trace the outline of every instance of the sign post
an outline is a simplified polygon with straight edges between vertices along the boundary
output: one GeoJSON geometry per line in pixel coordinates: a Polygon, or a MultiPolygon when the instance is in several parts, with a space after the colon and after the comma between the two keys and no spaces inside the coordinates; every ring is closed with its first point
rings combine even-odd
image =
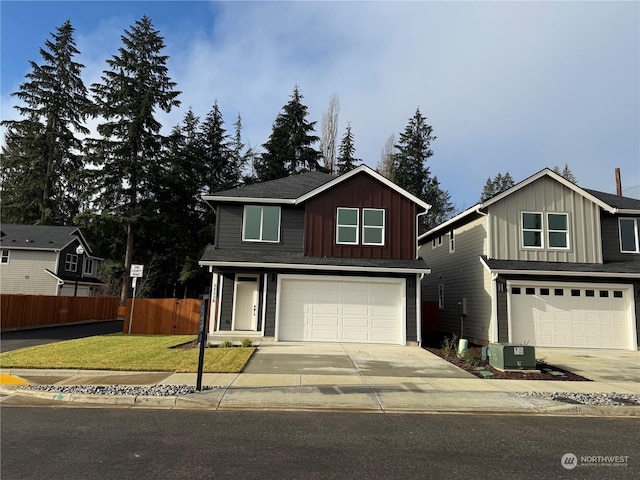
{"type": "Polygon", "coordinates": [[[132,264],[130,271],[130,277],[132,277],[132,281],[133,293],[131,309],[130,314],[130,320],[129,325],[128,334],[131,334],[132,323],[136,292],[137,278],[141,278],[143,274],[143,270],[144,266],[140,265],[132,264]]]}

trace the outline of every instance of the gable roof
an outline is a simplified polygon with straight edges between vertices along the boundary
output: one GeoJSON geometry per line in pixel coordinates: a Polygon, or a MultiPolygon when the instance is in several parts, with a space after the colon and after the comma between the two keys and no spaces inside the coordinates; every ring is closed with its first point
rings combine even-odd
{"type": "Polygon", "coordinates": [[[216,194],[202,197],[205,201],[213,203],[233,202],[240,203],[262,203],[298,205],[349,179],[358,174],[366,174],[405,197],[426,210],[430,210],[431,206],[408,192],[365,165],[361,165],[345,174],[338,176],[333,176],[320,172],[310,172],[256,184],[216,193],[216,194]]]}
{"type": "Polygon", "coordinates": [[[3,224],[0,228],[0,247],[7,249],[40,250],[57,251],[61,250],[71,244],[78,238],[86,249],[88,254],[90,254],[90,248],[78,227],[74,226],[25,225],[9,224],[3,224]]]}
{"type": "Polygon", "coordinates": [[[425,239],[456,224],[465,223],[469,216],[473,214],[478,215],[482,214],[482,210],[527,186],[543,177],[547,176],[560,183],[596,204],[601,208],[611,214],[621,213],[640,214],[640,200],[615,195],[582,188],[575,184],[567,180],[549,168],[545,168],[508,189],[490,198],[483,202],[477,204],[454,217],[419,236],[418,241],[423,244],[425,239]]]}

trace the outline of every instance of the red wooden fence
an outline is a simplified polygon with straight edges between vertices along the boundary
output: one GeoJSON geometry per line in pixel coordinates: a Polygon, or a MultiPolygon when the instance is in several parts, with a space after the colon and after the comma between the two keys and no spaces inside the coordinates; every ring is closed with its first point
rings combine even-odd
{"type": "Polygon", "coordinates": [[[202,299],[179,299],[175,298],[159,299],[140,298],[135,300],[132,321],[130,316],[131,308],[131,299],[128,299],[126,307],[120,310],[124,319],[123,328],[123,333],[129,333],[129,325],[131,320],[131,334],[156,334],[160,335],[175,334],[197,334],[199,329],[200,311],[202,299]]]}

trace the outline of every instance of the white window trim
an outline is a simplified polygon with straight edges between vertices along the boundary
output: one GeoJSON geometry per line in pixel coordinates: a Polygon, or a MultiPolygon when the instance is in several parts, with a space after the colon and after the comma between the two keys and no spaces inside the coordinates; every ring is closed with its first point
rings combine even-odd
{"type": "Polygon", "coordinates": [[[626,217],[619,217],[618,220],[618,230],[620,250],[621,253],[630,253],[634,254],[640,253],[640,218],[626,217]],[[634,228],[635,244],[636,250],[623,250],[622,237],[621,222],[623,220],[630,221],[634,221],[634,228]]]}
{"type": "Polygon", "coordinates": [[[93,276],[94,274],[94,269],[95,263],[93,259],[89,258],[85,258],[83,269],[83,274],[86,275],[93,276]],[[90,268],[86,267],[90,266],[90,268]]]}
{"type": "Polygon", "coordinates": [[[70,272],[77,272],[78,266],[78,255],[71,253],[67,253],[65,259],[65,271],[70,272]]]}
{"type": "Polygon", "coordinates": [[[375,208],[362,208],[362,245],[383,246],[385,245],[386,221],[386,213],[385,209],[375,208]],[[382,217],[382,226],[376,226],[366,225],[364,219],[364,215],[365,211],[381,211],[383,216],[382,217]],[[364,232],[365,228],[374,229],[380,229],[382,232],[381,239],[381,243],[373,242],[364,242],[365,237],[364,232]]]}
{"type": "MultiPolygon", "coordinates": [[[[548,248],[555,250],[570,250],[570,238],[569,231],[570,227],[569,218],[569,214],[564,212],[546,212],[546,227],[547,232],[546,233],[548,248]],[[566,219],[566,230],[553,230],[548,226],[550,225],[549,220],[549,215],[564,215],[566,219]],[[550,235],[552,233],[561,233],[563,232],[565,233],[566,241],[566,247],[559,247],[551,246],[550,235]]],[[[544,230],[545,225],[543,225],[544,230]]]]}
{"type": "MultiPolygon", "coordinates": [[[[277,240],[266,240],[262,239],[263,235],[264,219],[264,210],[265,206],[255,205],[245,205],[243,209],[242,241],[245,242],[272,243],[279,243],[281,235],[281,207],[278,206],[274,207],[278,209],[278,236],[277,240]],[[252,207],[260,209],[260,239],[246,239],[246,214],[247,210],[246,207],[252,207]]],[[[275,206],[267,206],[272,208],[275,206]]]]}
{"type": "Polygon", "coordinates": [[[449,233],[449,253],[454,253],[455,251],[455,231],[453,228],[449,233]]]}
{"type": "Polygon", "coordinates": [[[439,283],[438,288],[438,308],[440,309],[444,309],[444,285],[439,283]]]}
{"type": "Polygon", "coordinates": [[[4,265],[9,264],[10,260],[10,251],[6,249],[2,249],[0,255],[0,264],[4,265]]]}
{"type": "Polygon", "coordinates": [[[435,237],[432,240],[432,249],[435,248],[436,248],[442,245],[442,235],[435,237]]]}
{"type": "Polygon", "coordinates": [[[358,208],[346,207],[338,207],[336,215],[336,244],[345,245],[358,245],[360,239],[359,235],[360,227],[360,212],[358,208]],[[339,223],[340,211],[343,210],[348,210],[356,212],[356,225],[342,225],[339,223]],[[339,240],[339,233],[340,227],[355,228],[356,232],[356,238],[355,242],[348,242],[339,240]]]}
{"type": "Polygon", "coordinates": [[[522,211],[521,214],[520,230],[521,236],[521,247],[524,249],[533,249],[540,250],[545,248],[545,235],[544,214],[541,212],[526,211],[522,211]],[[531,214],[540,215],[541,223],[541,229],[524,228],[524,214],[531,214]],[[540,232],[541,245],[539,246],[525,245],[524,243],[525,231],[530,232],[540,232]]]}

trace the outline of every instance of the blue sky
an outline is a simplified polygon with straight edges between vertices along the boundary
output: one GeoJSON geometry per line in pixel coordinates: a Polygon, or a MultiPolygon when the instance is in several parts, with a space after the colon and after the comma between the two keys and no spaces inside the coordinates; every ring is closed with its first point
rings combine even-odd
{"type": "Polygon", "coordinates": [[[640,198],[640,3],[635,1],[611,2],[572,1],[508,2],[215,2],[0,1],[1,60],[1,119],[16,118],[10,93],[16,91],[29,70],[29,59],[41,63],[39,48],[67,18],[72,21],[86,85],[98,81],[108,59],[118,51],[124,30],[146,13],[165,40],[171,78],[177,83],[182,106],[169,114],[157,115],[167,131],[182,120],[189,105],[203,118],[217,99],[229,130],[239,112],[243,119],[245,142],[257,149],[268,139],[273,122],[297,83],[318,133],[331,95],[336,92],[340,100],[339,137],[349,121],[355,136],[356,155],[375,169],[389,135],[399,136],[418,106],[437,135],[428,165],[459,210],[476,204],[487,177],[508,171],[518,182],[545,167],[569,165],[582,187],[615,193],[614,168],[621,167],[624,195],[640,198]]]}

